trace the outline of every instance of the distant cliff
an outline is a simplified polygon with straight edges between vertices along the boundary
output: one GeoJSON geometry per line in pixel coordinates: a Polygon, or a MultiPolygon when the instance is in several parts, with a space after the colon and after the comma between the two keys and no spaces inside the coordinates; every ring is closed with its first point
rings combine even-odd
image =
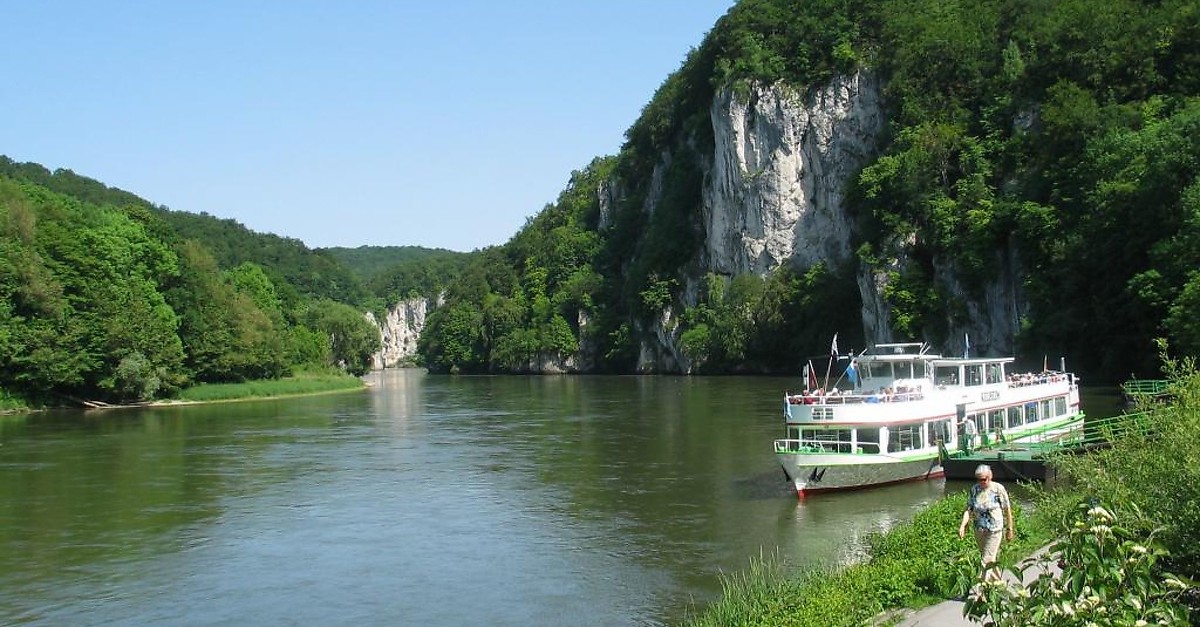
{"type": "Polygon", "coordinates": [[[425,326],[427,313],[431,308],[431,303],[425,298],[411,298],[398,303],[390,309],[382,321],[377,320],[373,313],[366,314],[369,321],[379,329],[381,341],[381,350],[373,356],[372,365],[374,369],[391,368],[410,365],[415,365],[417,354],[417,343],[421,333],[425,326]]]}

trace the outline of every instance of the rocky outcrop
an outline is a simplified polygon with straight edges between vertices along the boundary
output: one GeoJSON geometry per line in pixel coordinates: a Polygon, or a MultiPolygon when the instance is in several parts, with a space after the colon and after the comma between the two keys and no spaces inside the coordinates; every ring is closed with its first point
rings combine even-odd
{"type": "MultiPolygon", "coordinates": [[[[875,153],[876,142],[885,124],[878,80],[867,71],[835,79],[805,95],[783,85],[754,85],[746,92],[727,88],[709,108],[714,140],[713,153],[700,159],[708,175],[702,193],[702,224],[704,239],[696,276],[684,277],[683,306],[694,305],[699,277],[710,272],[731,277],[748,273],[764,276],[787,262],[807,267],[820,262],[839,264],[851,258],[852,223],[844,207],[844,193],[853,177],[875,153]]],[[[645,334],[637,368],[642,372],[689,372],[690,364],[679,345],[678,321],[672,311],[666,308],[645,334]]],[[[655,172],[645,211],[654,212],[660,175],[670,158],[668,154],[655,172]]],[[[603,197],[602,207],[611,206],[611,198],[603,197]]]]}
{"type": "Polygon", "coordinates": [[[731,276],[746,273],[764,275],[789,260],[806,267],[822,261],[839,262],[849,258],[852,224],[844,209],[844,192],[854,176],[873,154],[884,120],[878,80],[870,73],[862,72],[836,79],[806,97],[782,85],[754,86],[744,96],[733,90],[725,90],[713,104],[710,113],[715,143],[710,176],[703,193],[703,217],[706,234],[703,265],[710,271],[731,276]]]}
{"type": "Polygon", "coordinates": [[[368,319],[379,328],[381,339],[381,351],[373,356],[373,368],[378,369],[408,365],[416,355],[419,336],[424,327],[427,313],[432,309],[433,304],[425,298],[414,298],[400,302],[390,310],[382,322],[378,321],[372,312],[367,314],[368,319]]]}
{"type": "MultiPolygon", "coordinates": [[[[989,281],[973,289],[965,286],[950,261],[944,259],[934,262],[933,281],[937,288],[956,302],[961,309],[949,318],[944,341],[936,348],[944,355],[963,355],[969,338],[971,356],[1015,354],[1014,340],[1020,328],[1020,319],[1027,314],[1028,302],[1022,288],[1022,271],[1018,252],[1012,247],[995,253],[994,265],[999,269],[989,281]]],[[[902,254],[875,268],[864,268],[859,274],[858,285],[862,303],[862,317],[864,336],[868,345],[896,340],[891,329],[891,308],[884,296],[891,274],[902,273],[910,261],[902,254]]],[[[903,251],[914,243],[909,240],[893,247],[903,251]]]]}

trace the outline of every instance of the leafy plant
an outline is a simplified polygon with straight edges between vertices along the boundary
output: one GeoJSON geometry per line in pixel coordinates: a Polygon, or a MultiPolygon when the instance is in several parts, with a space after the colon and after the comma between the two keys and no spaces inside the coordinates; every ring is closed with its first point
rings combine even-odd
{"type": "MultiPolygon", "coordinates": [[[[1149,523],[1135,505],[1119,516],[1100,504],[1081,504],[1075,520],[1064,526],[1062,538],[1050,546],[1049,551],[1025,560],[1008,571],[1008,577],[976,583],[964,606],[964,615],[993,627],[1079,626],[1114,627],[1187,624],[1187,609],[1180,601],[1180,595],[1190,586],[1178,577],[1161,572],[1159,565],[1168,552],[1155,543],[1156,530],[1146,534],[1140,532],[1149,523]],[[1055,560],[1062,571],[1055,569],[1055,560]]],[[[964,570],[963,587],[973,585],[977,571],[964,570]]]]}

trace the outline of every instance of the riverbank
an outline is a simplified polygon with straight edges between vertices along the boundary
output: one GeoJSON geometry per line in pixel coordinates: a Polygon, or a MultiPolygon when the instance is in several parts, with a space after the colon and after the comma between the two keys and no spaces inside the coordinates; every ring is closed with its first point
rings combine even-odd
{"type": "Polygon", "coordinates": [[[190,387],[180,391],[176,399],[152,402],[152,405],[190,403],[202,403],[244,401],[353,391],[367,388],[366,384],[361,378],[339,372],[301,372],[289,377],[279,379],[252,381],[237,383],[205,384],[190,387]]]}
{"type": "MultiPolygon", "coordinates": [[[[285,378],[231,383],[202,384],[182,389],[172,398],[134,403],[107,403],[92,401],[75,401],[75,406],[91,409],[106,409],[139,408],[208,403],[248,401],[351,392],[366,389],[368,385],[363,379],[338,371],[304,371],[285,378]]],[[[15,415],[39,411],[50,407],[31,407],[19,399],[3,395],[0,404],[0,415],[15,415]]]]}
{"type": "MultiPolygon", "coordinates": [[[[958,539],[957,528],[963,506],[960,495],[941,499],[915,515],[911,521],[870,538],[867,560],[840,568],[821,570],[795,575],[784,573],[772,559],[757,560],[744,572],[723,579],[723,597],[684,625],[688,627],[726,627],[894,625],[916,611],[963,595],[962,582],[971,580],[977,569],[977,550],[973,538],[958,539]]],[[[1003,545],[1001,562],[1013,564],[1047,544],[1054,536],[1063,511],[1073,506],[1079,496],[1067,489],[1043,494],[1036,509],[1016,506],[1017,538],[1003,545]]]]}

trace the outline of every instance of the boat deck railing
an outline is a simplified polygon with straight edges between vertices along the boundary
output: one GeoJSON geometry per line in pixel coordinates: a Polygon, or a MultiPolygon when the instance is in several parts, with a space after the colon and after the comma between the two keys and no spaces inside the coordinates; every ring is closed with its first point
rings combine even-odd
{"type": "Polygon", "coordinates": [[[774,441],[775,453],[830,453],[853,454],[879,454],[879,443],[869,442],[859,442],[855,448],[851,442],[814,439],[779,439],[774,441]]]}
{"type": "Polygon", "coordinates": [[[974,451],[961,451],[954,456],[980,454],[985,455],[1001,453],[1010,454],[1018,453],[1036,458],[1061,450],[1079,450],[1107,446],[1119,439],[1135,434],[1144,436],[1152,433],[1156,411],[1125,413],[1102,418],[1086,419],[1081,423],[1072,423],[1066,428],[1051,428],[1023,437],[1018,441],[1009,441],[1003,437],[983,441],[983,446],[974,451]]]}
{"type": "MultiPolygon", "coordinates": [[[[817,405],[903,402],[923,400],[925,397],[924,388],[919,386],[915,388],[901,387],[894,389],[886,388],[882,390],[862,393],[851,393],[836,391],[830,393],[814,392],[787,395],[787,402],[792,405],[817,405]]],[[[1003,381],[1009,389],[1063,382],[1071,380],[1069,375],[1057,372],[1043,372],[1045,373],[1011,374],[1003,381]]]]}

